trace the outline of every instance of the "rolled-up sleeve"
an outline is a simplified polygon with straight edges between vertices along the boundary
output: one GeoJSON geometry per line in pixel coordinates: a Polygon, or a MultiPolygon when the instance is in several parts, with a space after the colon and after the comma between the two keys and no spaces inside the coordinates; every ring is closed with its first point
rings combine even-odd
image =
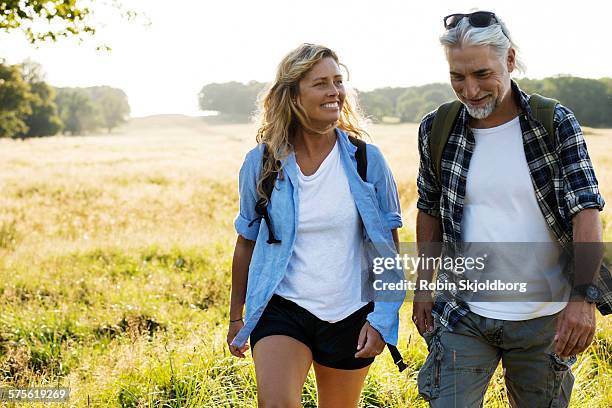
{"type": "Polygon", "coordinates": [[[366,150],[368,157],[368,181],[372,182],[375,188],[378,202],[384,219],[385,225],[388,229],[394,229],[402,227],[401,211],[399,198],[396,184],[391,171],[379,148],[373,145],[368,145],[366,150]]]}
{"type": "Polygon", "coordinates": [[[417,208],[434,217],[440,217],[440,203],[441,189],[436,177],[429,149],[429,130],[433,121],[433,113],[423,119],[419,127],[418,138],[418,146],[420,161],[417,179],[417,191],[418,195],[417,204],[417,208]]]}
{"type": "Polygon", "coordinates": [[[379,332],[386,343],[397,346],[399,326],[399,310],[403,302],[375,302],[374,311],[367,315],[367,319],[371,326],[379,332]]]}
{"type": "Polygon", "coordinates": [[[571,219],[577,213],[588,208],[595,208],[601,211],[606,203],[600,193],[593,166],[589,156],[581,128],[574,114],[568,109],[558,104],[555,114],[555,119],[558,123],[557,130],[560,144],[559,154],[563,183],[563,198],[565,203],[567,218],[571,219]]]}
{"type": "Polygon", "coordinates": [[[259,155],[255,149],[250,152],[246,156],[239,173],[239,212],[235,218],[234,225],[237,233],[245,238],[249,240],[255,241],[258,235],[261,220],[255,210],[257,199],[256,185],[259,172],[260,164],[259,155]]]}

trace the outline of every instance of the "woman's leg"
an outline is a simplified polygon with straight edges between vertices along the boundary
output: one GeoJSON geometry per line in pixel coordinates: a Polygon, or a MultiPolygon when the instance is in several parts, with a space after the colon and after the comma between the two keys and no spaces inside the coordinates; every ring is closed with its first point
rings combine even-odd
{"type": "Polygon", "coordinates": [[[263,408],[292,408],[301,407],[301,397],[303,386],[312,362],[312,354],[309,348],[301,342],[291,337],[282,335],[271,335],[258,340],[253,349],[253,355],[256,373],[258,398],[258,407],[263,408]]]}
{"type": "Polygon", "coordinates": [[[321,365],[315,362],[314,366],[317,384],[319,408],[352,407],[356,407],[359,401],[365,378],[368,372],[370,365],[360,369],[354,369],[348,370],[332,368],[321,365]]]}

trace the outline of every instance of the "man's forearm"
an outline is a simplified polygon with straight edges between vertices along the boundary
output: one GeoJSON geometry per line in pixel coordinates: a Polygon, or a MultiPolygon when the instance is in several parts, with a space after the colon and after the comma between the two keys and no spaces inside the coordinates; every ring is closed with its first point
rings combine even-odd
{"type": "MultiPolygon", "coordinates": [[[[440,256],[441,251],[442,231],[440,219],[432,216],[418,209],[416,227],[416,236],[418,252],[418,255],[426,258],[436,258],[440,256]]],[[[424,268],[420,267],[418,271],[417,279],[431,282],[433,277],[434,269],[432,268],[424,268]]],[[[429,264],[428,261],[420,265],[429,264]]],[[[417,283],[417,289],[419,286],[417,281],[417,283]]]]}
{"type": "Polygon", "coordinates": [[[592,283],[599,270],[603,257],[602,230],[601,220],[597,209],[585,209],[578,213],[572,218],[573,230],[574,274],[574,287],[592,283]]]}

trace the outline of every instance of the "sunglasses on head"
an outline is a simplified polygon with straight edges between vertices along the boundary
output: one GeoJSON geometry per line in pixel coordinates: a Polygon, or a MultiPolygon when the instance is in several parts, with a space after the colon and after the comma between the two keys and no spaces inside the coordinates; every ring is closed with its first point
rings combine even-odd
{"type": "Polygon", "coordinates": [[[487,27],[493,24],[499,23],[498,19],[493,12],[483,11],[478,11],[473,13],[465,14],[459,13],[446,16],[443,20],[445,29],[450,29],[455,28],[460,21],[464,18],[467,17],[471,26],[476,27],[487,27]]]}

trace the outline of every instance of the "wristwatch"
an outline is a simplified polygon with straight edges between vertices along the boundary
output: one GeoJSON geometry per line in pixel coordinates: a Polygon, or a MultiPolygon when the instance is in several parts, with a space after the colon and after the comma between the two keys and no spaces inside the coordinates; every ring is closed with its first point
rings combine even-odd
{"type": "Polygon", "coordinates": [[[572,296],[578,295],[582,298],[588,303],[595,303],[599,300],[601,296],[601,292],[599,288],[592,284],[584,284],[576,286],[572,289],[572,296]]]}

